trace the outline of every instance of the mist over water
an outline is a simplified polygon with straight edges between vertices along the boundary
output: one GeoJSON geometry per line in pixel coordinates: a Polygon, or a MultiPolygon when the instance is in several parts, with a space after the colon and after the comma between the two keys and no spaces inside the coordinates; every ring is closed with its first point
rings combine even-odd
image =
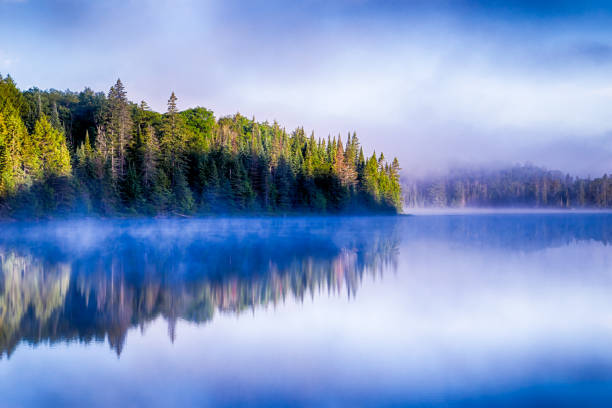
{"type": "Polygon", "coordinates": [[[440,404],[455,406],[565,405],[604,406],[611,396],[612,278],[612,213],[497,213],[386,217],[217,218],[194,220],[87,220],[5,224],[0,232],[0,391],[3,406],[35,406],[51,402],[61,406],[163,405],[277,405],[426,406],[440,404]]]}
{"type": "Polygon", "coordinates": [[[112,348],[120,355],[128,328],[143,325],[162,315],[168,321],[170,338],[174,340],[174,326],[179,319],[201,324],[212,320],[216,312],[239,314],[246,310],[283,302],[287,298],[303,299],[325,292],[354,296],[365,274],[374,274],[395,259],[399,238],[394,231],[395,218],[380,217],[377,222],[389,226],[383,230],[369,231],[369,218],[313,218],[299,218],[179,220],[103,221],[91,220],[5,226],[0,236],[0,259],[2,263],[4,297],[0,315],[4,317],[0,342],[0,351],[10,354],[21,338],[33,341],[107,340],[112,348]]]}

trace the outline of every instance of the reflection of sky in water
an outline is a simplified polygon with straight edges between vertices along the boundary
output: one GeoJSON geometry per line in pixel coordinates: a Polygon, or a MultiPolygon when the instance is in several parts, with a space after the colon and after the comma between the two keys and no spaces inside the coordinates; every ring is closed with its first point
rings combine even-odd
{"type": "MultiPolygon", "coordinates": [[[[464,216],[330,221],[314,221],[316,228],[294,225],[284,231],[286,239],[310,241],[310,249],[327,248],[328,254],[311,257],[284,244],[284,256],[267,247],[256,247],[280,277],[285,269],[294,276],[315,264],[348,275],[350,268],[370,268],[373,253],[385,252],[383,273],[365,273],[357,285],[355,295],[347,296],[347,289],[327,292],[328,275],[300,275],[305,282],[313,278],[322,289],[297,300],[291,291],[276,302],[263,301],[240,312],[220,305],[212,319],[197,323],[178,317],[173,344],[169,339],[166,311],[132,321],[120,355],[103,343],[51,342],[43,337],[37,346],[22,344],[9,357],[0,361],[0,392],[3,406],[35,405],[39,403],[113,405],[122,400],[124,405],[237,404],[311,404],[340,405],[429,404],[444,403],[463,405],[605,405],[612,395],[612,355],[609,344],[612,337],[612,255],[607,239],[607,226],[612,225],[611,215],[538,216],[464,216]],[[396,251],[383,249],[393,235],[399,234],[396,251]]],[[[257,281],[262,285],[288,281],[270,279],[271,270],[259,270],[256,275],[240,272],[234,280],[188,275],[177,282],[159,272],[126,278],[124,290],[149,287],[142,281],[168,288],[173,300],[187,302],[193,294],[188,289],[194,286],[226,289],[257,281]]],[[[71,279],[78,281],[86,276],[102,279],[92,268],[86,273],[80,270],[77,261],[56,247],[51,255],[39,253],[37,257],[72,265],[71,279]]],[[[128,275],[135,272],[117,269],[121,262],[115,259],[110,273],[128,275]]],[[[250,241],[238,240],[233,243],[249,252],[250,241]]],[[[19,244],[4,241],[4,247],[23,252],[19,244]]],[[[263,224],[263,229],[274,243],[276,234],[263,224]]],[[[221,257],[213,261],[217,267],[225,264],[221,257]]],[[[112,320],[100,324],[111,328],[112,320]]],[[[46,268],[57,267],[52,261],[46,268]]]]}

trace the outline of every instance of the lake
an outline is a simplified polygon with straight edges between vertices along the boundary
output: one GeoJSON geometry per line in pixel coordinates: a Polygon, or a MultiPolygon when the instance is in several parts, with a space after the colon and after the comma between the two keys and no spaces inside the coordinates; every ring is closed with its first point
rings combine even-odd
{"type": "Polygon", "coordinates": [[[612,392],[612,213],[498,214],[358,217],[218,218],[191,220],[86,220],[4,224],[0,232],[0,407],[58,406],[420,406],[481,407],[498,406],[611,406],[612,392]]]}

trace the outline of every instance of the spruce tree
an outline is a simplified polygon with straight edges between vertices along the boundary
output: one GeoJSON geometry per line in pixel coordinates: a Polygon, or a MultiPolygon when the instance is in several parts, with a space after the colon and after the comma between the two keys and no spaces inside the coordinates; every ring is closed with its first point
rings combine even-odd
{"type": "Polygon", "coordinates": [[[44,115],[37,121],[34,132],[33,140],[36,145],[34,149],[40,160],[41,175],[46,176],[68,176],[71,172],[70,155],[67,147],[64,133],[54,128],[44,115]]]}
{"type": "Polygon", "coordinates": [[[116,180],[122,180],[126,174],[127,164],[127,149],[132,140],[132,123],[126,91],[120,79],[118,79],[115,85],[110,88],[108,95],[108,102],[103,132],[107,138],[105,155],[111,161],[110,166],[112,177],[116,180]]]}
{"type": "Polygon", "coordinates": [[[13,112],[10,116],[6,117],[0,111],[0,198],[5,198],[14,192],[19,185],[24,181],[24,175],[22,172],[22,147],[21,142],[25,133],[24,129],[22,130],[15,112],[13,112]]]}
{"type": "Polygon", "coordinates": [[[168,110],[164,118],[162,129],[162,137],[161,144],[165,157],[166,170],[170,184],[170,189],[172,193],[174,207],[181,212],[192,212],[194,203],[192,194],[187,182],[185,168],[186,164],[185,157],[186,148],[185,143],[185,131],[182,117],[178,114],[177,99],[173,91],[168,101],[168,110]]]}

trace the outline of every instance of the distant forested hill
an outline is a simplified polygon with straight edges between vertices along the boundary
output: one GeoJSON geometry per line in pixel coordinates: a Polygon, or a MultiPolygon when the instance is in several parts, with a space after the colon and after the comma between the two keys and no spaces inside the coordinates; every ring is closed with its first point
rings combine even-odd
{"type": "Polygon", "coordinates": [[[402,208],[398,161],[387,162],[382,154],[365,157],[355,133],[342,140],[340,136],[324,139],[306,135],[302,127],[289,132],[276,123],[260,123],[238,114],[217,119],[211,111],[200,107],[178,112],[174,93],[169,97],[167,113],[162,114],[152,111],[145,102],[135,104],[129,101],[123,85],[119,79],[106,95],[87,88],[82,92],[30,89],[24,92],[19,90],[11,78],[0,76],[0,216],[39,216],[52,213],[117,215],[126,214],[181,214],[251,212],[317,212],[372,211],[397,212],[402,208]]]}
{"type": "Polygon", "coordinates": [[[606,175],[595,179],[574,177],[559,171],[551,171],[531,165],[521,165],[499,170],[475,170],[457,169],[442,177],[415,179],[404,179],[403,184],[405,206],[412,207],[522,207],[547,208],[612,208],[612,180],[606,175]]]}

